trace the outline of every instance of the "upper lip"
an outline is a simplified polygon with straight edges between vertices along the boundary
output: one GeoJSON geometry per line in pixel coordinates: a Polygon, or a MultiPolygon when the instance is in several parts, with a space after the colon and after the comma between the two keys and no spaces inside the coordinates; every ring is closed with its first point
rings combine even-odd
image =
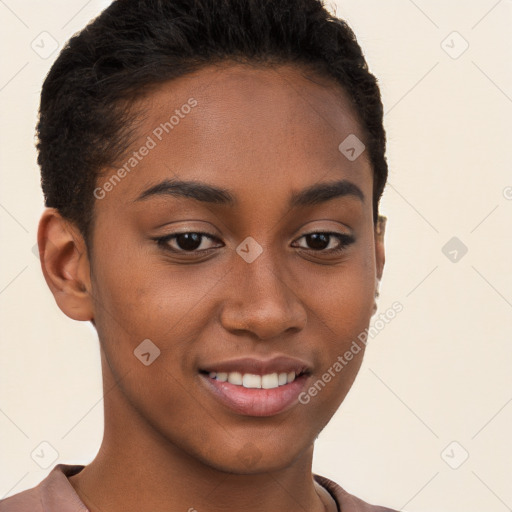
{"type": "Polygon", "coordinates": [[[289,373],[293,371],[298,375],[302,373],[311,373],[311,366],[305,361],[287,356],[281,355],[266,359],[261,359],[248,357],[228,360],[211,363],[205,366],[201,367],[201,370],[207,372],[224,372],[228,373],[233,372],[248,373],[258,375],[262,375],[274,373],[289,373]]]}

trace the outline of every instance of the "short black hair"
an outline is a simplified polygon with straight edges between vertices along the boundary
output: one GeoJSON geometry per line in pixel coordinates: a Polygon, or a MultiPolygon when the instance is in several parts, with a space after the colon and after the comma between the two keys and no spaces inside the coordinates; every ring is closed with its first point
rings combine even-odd
{"type": "Polygon", "coordinates": [[[306,68],[332,80],[346,91],[358,114],[374,176],[373,199],[374,223],[378,218],[378,205],[386,183],[388,171],[385,154],[386,138],[383,122],[383,107],[376,77],[370,72],[354,33],[347,23],[328,12],[320,0],[115,0],[110,6],[67,42],[46,77],[42,88],[37,131],[38,164],[41,170],[41,182],[46,206],[55,208],[78,227],[89,249],[94,216],[94,191],[100,169],[111,166],[129,148],[134,132],[135,114],[129,109],[133,101],[151,87],[219,62],[230,61],[267,66],[291,64],[306,68]]]}

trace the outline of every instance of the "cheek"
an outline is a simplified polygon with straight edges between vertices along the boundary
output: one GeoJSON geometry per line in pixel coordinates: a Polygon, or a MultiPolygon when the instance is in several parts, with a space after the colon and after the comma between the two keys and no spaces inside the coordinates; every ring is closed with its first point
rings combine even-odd
{"type": "MultiPolygon", "coordinates": [[[[149,258],[140,258],[140,265],[136,262],[133,253],[129,262],[119,258],[111,258],[101,266],[101,272],[95,273],[93,282],[96,299],[95,319],[97,332],[114,372],[119,378],[129,371],[136,380],[144,383],[144,389],[150,390],[155,400],[163,391],[162,400],[170,400],[177,382],[190,377],[187,372],[195,366],[195,347],[212,316],[209,310],[209,297],[219,282],[220,273],[208,271],[197,266],[190,266],[188,271],[178,271],[162,258],[149,266],[149,258]],[[136,356],[147,345],[159,355],[148,368],[136,356]]],[[[137,386],[126,393],[138,395],[142,392],[137,386]]],[[[171,399],[180,401],[180,396],[175,396],[171,399]]]]}
{"type": "Polygon", "coordinates": [[[311,286],[308,301],[310,312],[309,317],[312,323],[310,327],[311,331],[316,331],[316,338],[322,349],[319,359],[318,372],[306,393],[305,398],[315,410],[320,422],[327,423],[346,397],[360,369],[365,351],[364,337],[372,316],[374,299],[374,275],[363,259],[355,260],[351,263],[340,267],[339,272],[332,275],[330,279],[322,281],[322,286],[311,286]]]}
{"type": "Polygon", "coordinates": [[[368,326],[373,312],[375,279],[373,269],[364,258],[354,258],[337,267],[329,269],[328,273],[321,276],[317,273],[302,278],[304,289],[308,289],[307,298],[308,308],[313,316],[317,316],[332,333],[336,335],[338,340],[346,340],[351,337],[358,334],[368,326]]]}
{"type": "Polygon", "coordinates": [[[104,259],[94,278],[94,293],[97,298],[97,315],[102,316],[102,309],[106,309],[111,315],[113,321],[123,325],[127,330],[147,337],[158,329],[159,325],[164,324],[168,330],[175,324],[186,320],[190,312],[201,303],[218,281],[218,275],[207,271],[199,266],[189,266],[188,270],[171,265],[162,258],[151,257],[154,261],[150,262],[150,256],[135,255],[133,249],[123,254],[119,252],[104,259]]]}
{"type": "Polygon", "coordinates": [[[197,335],[199,325],[196,318],[192,316],[199,297],[194,293],[184,293],[181,283],[177,283],[144,266],[114,264],[116,260],[111,260],[108,265],[103,265],[101,274],[96,275],[94,281],[97,297],[95,314],[96,328],[111,371],[123,392],[130,400],[132,404],[148,418],[155,414],[154,407],[158,404],[158,409],[164,411],[161,415],[164,422],[171,421],[171,411],[177,408],[185,413],[191,410],[191,404],[183,390],[183,384],[188,377],[186,370],[194,366],[190,344],[197,335]]]}
{"type": "Polygon", "coordinates": [[[361,341],[366,333],[373,311],[375,278],[371,248],[367,247],[366,251],[355,253],[335,270],[330,269],[329,278],[316,279],[317,285],[313,285],[313,279],[310,285],[305,287],[309,292],[307,296],[311,331],[317,331],[317,338],[322,346],[319,369],[317,379],[308,392],[313,407],[317,407],[317,412],[322,421],[327,422],[337,409],[349,391],[359,371],[365,350],[365,344],[361,341]]]}

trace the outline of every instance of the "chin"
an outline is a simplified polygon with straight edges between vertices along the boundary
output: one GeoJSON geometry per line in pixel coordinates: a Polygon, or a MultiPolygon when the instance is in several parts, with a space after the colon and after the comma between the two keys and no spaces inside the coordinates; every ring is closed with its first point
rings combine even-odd
{"type": "Polygon", "coordinates": [[[253,475],[280,471],[292,465],[295,461],[304,451],[297,452],[297,445],[292,443],[290,445],[280,444],[280,450],[277,451],[263,441],[263,448],[259,448],[255,443],[249,441],[242,444],[238,447],[233,447],[230,449],[223,447],[221,453],[216,453],[216,450],[210,453],[208,457],[200,457],[203,463],[218,471],[226,473],[244,475],[253,475]]]}

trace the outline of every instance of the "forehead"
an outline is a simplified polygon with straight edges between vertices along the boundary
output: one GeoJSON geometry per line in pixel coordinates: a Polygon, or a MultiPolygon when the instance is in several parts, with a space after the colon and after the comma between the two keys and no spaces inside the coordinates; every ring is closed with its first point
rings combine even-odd
{"type": "Polygon", "coordinates": [[[238,134],[242,136],[264,126],[271,131],[277,131],[281,128],[295,126],[294,133],[303,130],[320,129],[322,134],[330,132],[335,139],[347,132],[356,133],[362,140],[363,136],[356,110],[349,96],[343,88],[332,80],[293,65],[270,67],[229,63],[212,65],[173,81],[158,86],[137,105],[147,114],[140,128],[145,132],[167,119],[191,97],[197,100],[199,108],[195,110],[195,120],[200,120],[203,131],[215,132],[220,135],[229,131],[230,125],[243,124],[246,129],[238,134]]]}
{"type": "Polygon", "coordinates": [[[345,91],[332,81],[292,65],[265,67],[223,63],[203,69],[157,86],[134,106],[141,114],[136,126],[136,139],[122,159],[114,167],[104,171],[99,186],[108,181],[117,168],[125,167],[122,183],[116,183],[109,195],[130,202],[151,185],[168,178],[193,179],[212,182],[224,188],[250,190],[251,184],[264,182],[275,191],[291,186],[300,188],[322,179],[351,178],[363,187],[365,181],[371,180],[371,167],[364,152],[355,162],[345,157],[338,147],[349,137],[365,138],[355,108],[345,91]]]}

